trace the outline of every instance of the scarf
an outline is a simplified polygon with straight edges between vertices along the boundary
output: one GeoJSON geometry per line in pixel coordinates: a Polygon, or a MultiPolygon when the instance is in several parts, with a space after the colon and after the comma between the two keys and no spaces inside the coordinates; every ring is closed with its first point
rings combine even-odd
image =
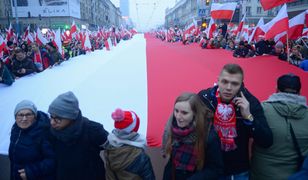
{"type": "Polygon", "coordinates": [[[217,102],[218,102],[216,110],[214,116],[214,124],[215,130],[216,130],[221,141],[221,147],[223,151],[229,151],[233,150],[237,148],[234,138],[238,137],[237,136],[236,127],[236,121],[235,104],[232,102],[228,104],[222,103],[221,99],[219,95],[219,88],[216,93],[217,102]]]}
{"type": "Polygon", "coordinates": [[[34,53],[34,63],[41,63],[42,65],[42,60],[40,52],[36,53],[34,53]]]}
{"type": "Polygon", "coordinates": [[[136,132],[126,133],[117,129],[115,129],[108,135],[107,139],[109,140],[102,146],[107,149],[115,147],[121,147],[125,145],[128,145],[137,147],[145,149],[146,143],[146,142],[145,138],[140,135],[140,134],[136,132]]]}
{"type": "Polygon", "coordinates": [[[173,137],[172,148],[172,162],[175,168],[175,169],[193,172],[195,171],[197,163],[197,151],[195,148],[195,143],[197,139],[197,136],[195,132],[195,129],[191,123],[191,126],[187,128],[180,128],[176,125],[176,121],[172,126],[171,129],[173,137]]]}
{"type": "Polygon", "coordinates": [[[85,120],[83,118],[80,112],[76,120],[72,120],[75,121],[75,122],[64,129],[60,130],[56,130],[52,128],[51,129],[51,134],[57,138],[55,139],[57,139],[65,143],[72,144],[76,142],[79,138],[82,133],[83,128],[85,120]]]}

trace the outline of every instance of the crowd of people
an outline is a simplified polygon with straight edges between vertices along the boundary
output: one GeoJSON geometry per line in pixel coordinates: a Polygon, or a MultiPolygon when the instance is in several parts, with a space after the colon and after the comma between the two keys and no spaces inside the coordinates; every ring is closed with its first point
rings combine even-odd
{"type": "Polygon", "coordinates": [[[264,55],[271,55],[278,56],[278,60],[279,59],[283,61],[288,61],[289,63],[301,68],[305,71],[308,71],[308,37],[303,37],[296,40],[288,40],[288,46],[280,41],[275,42],[273,38],[266,40],[263,35],[258,36],[256,40],[250,42],[243,36],[239,36],[235,34],[228,30],[227,25],[224,23],[217,28],[216,32],[212,33],[215,35],[208,35],[209,32],[205,30],[201,31],[199,27],[196,29],[188,33],[186,33],[184,29],[177,28],[179,27],[170,28],[166,34],[163,30],[156,31],[156,37],[164,41],[173,42],[181,42],[185,45],[193,43],[199,43],[200,47],[204,49],[225,49],[233,52],[233,56],[237,58],[246,58],[259,56],[264,55]]]}
{"type": "MultiPolygon", "coordinates": [[[[209,179],[218,180],[262,180],[283,179],[296,180],[308,178],[308,132],[306,128],[308,124],[308,113],[306,97],[300,95],[301,89],[301,81],[299,77],[293,74],[285,74],[277,78],[277,91],[270,96],[268,100],[261,103],[244,85],[244,72],[238,64],[226,64],[220,72],[217,85],[200,90],[199,93],[183,93],[176,98],[162,137],[162,156],[168,159],[167,164],[161,164],[164,168],[163,180],[209,179]]],[[[108,133],[101,124],[90,120],[82,115],[78,99],[71,91],[58,95],[50,104],[47,113],[38,110],[34,103],[29,100],[24,100],[17,104],[14,111],[15,123],[12,128],[9,151],[9,156],[11,163],[11,179],[56,179],[60,180],[73,179],[77,180],[94,179],[122,180],[133,179],[144,179],[149,180],[156,179],[151,162],[151,157],[145,152],[146,140],[138,132],[141,121],[135,111],[118,109],[110,114],[114,122],[114,129],[108,133]]]]}
{"type": "MultiPolygon", "coordinates": [[[[12,85],[15,80],[19,78],[27,75],[33,73],[39,73],[43,71],[48,68],[51,68],[60,64],[64,61],[66,61],[73,57],[86,54],[88,52],[98,50],[105,48],[109,49],[109,46],[114,46],[122,40],[127,40],[131,38],[133,34],[129,34],[127,30],[126,33],[119,33],[120,29],[113,27],[110,31],[106,33],[104,37],[94,36],[96,35],[90,36],[91,49],[84,46],[84,42],[81,38],[73,37],[69,39],[62,39],[62,47],[57,47],[57,44],[52,40],[56,37],[50,37],[49,42],[43,44],[37,41],[30,42],[25,38],[16,35],[9,38],[7,41],[2,51],[0,48],[0,83],[8,85],[12,85]],[[110,39],[111,45],[107,44],[107,39],[110,39]]],[[[6,38],[5,34],[3,34],[2,37],[6,38]]]]}

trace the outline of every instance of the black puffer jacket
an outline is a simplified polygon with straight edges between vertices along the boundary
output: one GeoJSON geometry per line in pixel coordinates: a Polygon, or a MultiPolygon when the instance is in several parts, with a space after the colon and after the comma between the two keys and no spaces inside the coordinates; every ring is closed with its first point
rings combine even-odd
{"type": "Polygon", "coordinates": [[[11,163],[11,180],[21,180],[18,170],[25,169],[27,178],[29,180],[49,180],[54,179],[55,169],[55,155],[53,150],[50,144],[47,140],[47,133],[49,132],[50,124],[48,116],[44,113],[38,110],[37,120],[30,127],[26,129],[22,129],[18,127],[16,123],[13,126],[11,132],[9,151],[9,156],[11,163]]]}
{"type": "MultiPolygon", "coordinates": [[[[273,142],[273,138],[272,133],[265,118],[263,109],[258,99],[251,94],[245,87],[241,87],[240,91],[241,90],[246,98],[250,104],[250,111],[254,118],[253,123],[249,125],[244,121],[248,122],[242,116],[239,108],[236,108],[236,127],[238,136],[234,139],[237,147],[234,151],[223,152],[224,164],[224,174],[228,175],[241,173],[249,170],[249,138],[253,138],[254,142],[261,147],[267,148],[271,146],[273,142]]],[[[216,92],[218,87],[217,86],[205,90],[201,90],[198,94],[204,103],[215,113],[218,102],[217,104],[216,92]]]]}

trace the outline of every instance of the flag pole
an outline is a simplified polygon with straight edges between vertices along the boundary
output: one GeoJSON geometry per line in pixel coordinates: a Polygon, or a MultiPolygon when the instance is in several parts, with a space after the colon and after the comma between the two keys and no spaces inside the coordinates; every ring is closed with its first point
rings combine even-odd
{"type": "Polygon", "coordinates": [[[236,10],[236,8],[235,8],[232,14],[232,16],[227,26],[227,31],[224,38],[225,40],[228,33],[228,29],[231,22],[233,18],[234,14],[236,10]]]}
{"type": "Polygon", "coordinates": [[[290,56],[289,43],[288,32],[287,34],[287,60],[290,64],[290,56]]]}

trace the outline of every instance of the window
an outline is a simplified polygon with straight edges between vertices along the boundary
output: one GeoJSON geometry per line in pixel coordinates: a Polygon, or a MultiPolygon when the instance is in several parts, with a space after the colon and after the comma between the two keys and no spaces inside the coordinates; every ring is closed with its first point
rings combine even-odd
{"type": "Polygon", "coordinates": [[[257,14],[261,14],[262,12],[262,7],[257,7],[257,14]]]}
{"type": "Polygon", "coordinates": [[[251,15],[251,8],[252,7],[248,6],[246,8],[246,13],[247,15],[251,15]]]}
{"type": "Polygon", "coordinates": [[[268,10],[268,16],[272,16],[273,15],[272,10],[268,10]]]}

